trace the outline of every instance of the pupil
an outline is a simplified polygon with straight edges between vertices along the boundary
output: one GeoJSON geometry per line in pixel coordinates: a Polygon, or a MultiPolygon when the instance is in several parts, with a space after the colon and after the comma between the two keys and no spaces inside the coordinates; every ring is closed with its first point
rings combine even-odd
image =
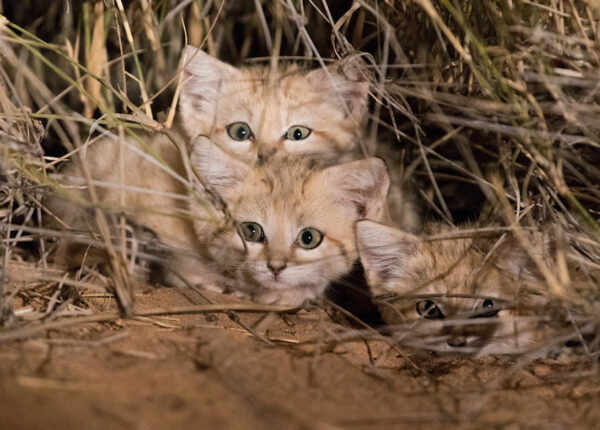
{"type": "Polygon", "coordinates": [[[247,228],[251,235],[254,235],[256,232],[256,230],[254,226],[252,225],[248,225],[247,228]]]}
{"type": "Polygon", "coordinates": [[[302,133],[300,129],[296,129],[293,133],[293,135],[294,139],[299,140],[302,138],[302,133]]]}
{"type": "Polygon", "coordinates": [[[313,237],[311,233],[307,231],[303,234],[302,239],[305,244],[310,244],[312,241],[313,237]]]}
{"type": "Polygon", "coordinates": [[[488,299],[485,299],[482,305],[485,308],[493,307],[493,303],[492,300],[488,299]]]}
{"type": "Polygon", "coordinates": [[[237,134],[238,138],[245,138],[247,133],[247,132],[243,127],[239,127],[238,130],[237,134]]]}

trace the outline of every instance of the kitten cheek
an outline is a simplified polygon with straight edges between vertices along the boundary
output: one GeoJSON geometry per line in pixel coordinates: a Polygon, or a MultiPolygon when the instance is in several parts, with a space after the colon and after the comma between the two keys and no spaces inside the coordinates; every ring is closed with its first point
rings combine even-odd
{"type": "Polygon", "coordinates": [[[214,142],[219,145],[223,148],[236,154],[244,154],[249,153],[252,149],[252,142],[249,140],[240,141],[236,141],[230,138],[225,134],[222,138],[214,142]]]}
{"type": "Polygon", "coordinates": [[[297,261],[305,263],[310,263],[317,262],[323,258],[327,257],[327,253],[323,252],[322,248],[324,244],[321,244],[320,246],[314,249],[309,250],[298,247],[296,251],[296,257],[297,261]]]}
{"type": "MultiPolygon", "coordinates": [[[[261,243],[253,242],[246,242],[248,256],[255,259],[261,255],[263,251],[264,247],[265,246],[261,243]]],[[[265,270],[266,268],[266,263],[265,265],[265,270]]],[[[241,246],[243,247],[243,243],[241,246]]]]}
{"type": "Polygon", "coordinates": [[[296,250],[296,257],[297,261],[308,264],[320,264],[318,265],[331,268],[343,263],[346,259],[346,255],[336,246],[332,246],[326,235],[322,242],[318,247],[311,249],[305,249],[298,247],[296,250]]]}
{"type": "Polygon", "coordinates": [[[327,155],[331,156],[337,154],[336,150],[328,144],[328,142],[315,136],[314,138],[312,135],[305,139],[297,141],[289,140],[284,141],[284,148],[287,153],[294,154],[313,154],[327,155]]]}
{"type": "Polygon", "coordinates": [[[501,309],[498,314],[498,317],[503,319],[512,317],[516,315],[514,311],[510,309],[501,309]]]}

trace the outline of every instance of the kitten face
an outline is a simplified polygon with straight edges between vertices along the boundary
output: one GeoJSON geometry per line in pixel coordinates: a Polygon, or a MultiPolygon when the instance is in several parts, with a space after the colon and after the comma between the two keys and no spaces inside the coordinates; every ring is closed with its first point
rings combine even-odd
{"type": "Polygon", "coordinates": [[[383,207],[388,185],[387,173],[383,161],[373,158],[325,168],[304,157],[275,157],[268,164],[248,168],[243,162],[228,155],[213,144],[195,145],[192,161],[197,170],[228,204],[228,209],[238,223],[239,232],[231,228],[216,237],[210,224],[200,221],[195,222],[195,228],[200,240],[206,240],[222,265],[216,268],[233,281],[233,288],[263,302],[296,305],[320,295],[329,282],[348,272],[357,256],[355,246],[354,223],[366,215],[379,219],[383,216],[383,207]]]}
{"type": "Polygon", "coordinates": [[[212,57],[191,46],[184,51],[184,72],[180,103],[180,109],[184,129],[192,141],[200,135],[206,136],[221,147],[241,156],[248,161],[260,160],[265,161],[275,153],[304,154],[319,154],[339,162],[339,157],[355,152],[360,134],[360,125],[365,115],[368,90],[368,83],[360,77],[349,78],[337,71],[320,69],[309,72],[302,72],[293,67],[278,70],[274,75],[268,67],[235,68],[212,57]]]}
{"type": "MultiPolygon", "coordinates": [[[[404,297],[397,297],[382,303],[381,307],[385,320],[392,323],[410,322],[422,336],[420,346],[430,341],[427,347],[441,351],[458,349],[467,352],[481,353],[502,352],[527,349],[536,341],[537,325],[515,315],[507,308],[510,302],[524,299],[518,289],[537,276],[524,250],[519,250],[514,242],[499,248],[486,263],[483,259],[494,243],[470,239],[460,239],[425,241],[416,236],[369,221],[360,221],[356,225],[358,248],[371,286],[375,295],[394,293],[404,297]]],[[[441,227],[434,226],[433,233],[442,232],[441,227]]]]}

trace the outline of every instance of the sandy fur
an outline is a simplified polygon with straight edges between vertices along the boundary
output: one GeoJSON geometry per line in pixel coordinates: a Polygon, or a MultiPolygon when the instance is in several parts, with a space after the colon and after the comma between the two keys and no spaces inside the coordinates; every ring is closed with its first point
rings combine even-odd
{"type": "MultiPolygon", "coordinates": [[[[326,70],[305,71],[292,64],[274,71],[266,67],[235,68],[189,46],[183,55],[183,83],[179,104],[181,132],[173,131],[169,135],[147,134],[122,140],[104,138],[84,150],[83,157],[90,169],[98,196],[96,207],[103,208],[115,226],[119,215],[125,215],[134,228],[140,227],[153,233],[168,249],[162,265],[162,281],[180,285],[182,276],[189,283],[246,292],[260,301],[297,304],[320,295],[329,281],[345,273],[356,258],[353,223],[364,217],[382,221],[389,182],[384,164],[378,159],[360,160],[358,146],[366,111],[368,82],[350,69],[334,66],[326,70]],[[236,222],[258,221],[264,228],[269,240],[262,246],[241,243],[236,222]],[[326,233],[324,243],[310,253],[293,245],[296,236],[302,227],[314,227],[326,233]],[[226,202],[229,218],[210,208],[211,196],[182,164],[189,152],[195,172],[226,202]],[[243,141],[235,141],[227,134],[227,125],[244,121],[251,129],[253,137],[243,141]],[[311,132],[305,140],[295,141],[285,138],[287,129],[296,125],[309,128],[311,132]],[[265,266],[273,260],[284,260],[290,264],[275,280],[265,266]]],[[[49,208],[75,230],[96,230],[87,182],[76,165],[71,163],[63,172],[63,179],[70,189],[66,196],[50,198],[49,208]],[[73,200],[83,204],[77,208],[72,207],[73,200]]],[[[63,240],[62,260],[69,265],[79,265],[87,249],[63,240]]],[[[102,260],[105,255],[88,252],[86,258],[102,260]]]]}
{"type": "Polygon", "coordinates": [[[192,141],[202,134],[220,146],[242,156],[248,161],[260,160],[264,162],[275,153],[304,154],[317,154],[334,162],[355,159],[359,154],[359,143],[366,114],[368,82],[359,75],[346,73],[339,67],[309,71],[301,69],[296,65],[283,66],[277,70],[272,70],[267,66],[260,66],[236,68],[220,61],[193,47],[187,47],[183,57],[184,73],[180,104],[180,112],[185,132],[192,141]],[[226,127],[235,122],[243,122],[250,125],[254,138],[244,141],[237,141],[228,136],[226,127]],[[285,138],[286,130],[295,125],[305,126],[313,131],[305,140],[295,141],[285,138]]]}
{"type": "MultiPolygon", "coordinates": [[[[413,323],[423,338],[430,336],[437,337],[437,341],[430,346],[438,350],[451,350],[456,347],[470,349],[481,354],[493,352],[521,352],[534,348],[543,333],[539,324],[525,317],[535,315],[527,311],[527,307],[545,302],[538,289],[540,278],[526,252],[509,237],[488,255],[496,241],[489,239],[459,238],[428,241],[409,233],[394,229],[369,221],[362,221],[357,224],[357,239],[361,257],[371,286],[375,295],[398,294],[405,297],[381,305],[384,316],[389,323],[413,323]],[[416,302],[427,299],[434,301],[444,315],[444,319],[424,319],[416,310],[416,302]],[[496,317],[479,317],[484,299],[490,299],[499,309],[512,304],[510,309],[502,309],[496,317]],[[452,297],[460,294],[466,297],[452,297]]],[[[424,234],[429,236],[460,232],[437,224],[430,224],[424,234]]],[[[533,247],[541,255],[547,253],[543,241],[532,240],[533,247]]]]}
{"type": "MultiPolygon", "coordinates": [[[[319,296],[330,281],[346,273],[356,258],[354,223],[365,216],[381,220],[389,181],[385,166],[381,160],[373,158],[328,167],[319,161],[301,156],[274,157],[269,163],[251,166],[222,150],[207,139],[201,138],[194,144],[191,159],[192,165],[212,190],[222,197],[232,218],[227,220],[205,202],[211,198],[198,184],[189,190],[176,177],[186,177],[178,147],[164,136],[143,141],[146,152],[140,151],[139,141],[127,140],[121,144],[116,140],[104,139],[88,148],[84,158],[89,162],[93,181],[102,181],[96,188],[100,207],[104,208],[107,215],[124,214],[132,225],[151,230],[168,249],[162,263],[164,282],[177,285],[181,276],[188,282],[208,287],[240,291],[261,302],[295,304],[319,296]],[[242,243],[235,222],[257,221],[263,226],[267,239],[264,244],[242,243]],[[299,232],[303,227],[315,227],[326,235],[320,247],[309,251],[300,248],[294,243],[299,232]],[[275,260],[286,260],[287,268],[275,277],[267,268],[267,264],[275,260]],[[146,153],[159,158],[173,175],[157,165],[146,153]],[[127,167],[121,173],[120,162],[127,167]],[[122,162],[118,157],[120,145],[122,162]]],[[[89,196],[76,165],[71,165],[63,172],[62,179],[78,186],[70,189],[68,200],[56,196],[47,203],[50,209],[76,230],[95,229],[89,207],[73,206],[72,201],[89,201],[89,196]]],[[[63,253],[66,265],[80,265],[84,249],[75,253],[71,245],[69,250],[63,253]]]]}
{"type": "MultiPolygon", "coordinates": [[[[373,158],[328,167],[316,160],[303,157],[279,155],[266,164],[249,168],[208,141],[196,146],[191,161],[229,205],[229,209],[238,222],[258,222],[264,228],[265,238],[263,243],[246,243],[247,251],[243,254],[243,244],[238,235],[230,231],[221,235],[218,242],[212,241],[213,252],[220,255],[218,261],[236,261],[224,268],[235,289],[245,292],[260,302],[295,304],[320,296],[329,282],[348,272],[357,258],[353,223],[366,216],[382,220],[389,181],[385,166],[381,160],[373,158]],[[297,245],[297,236],[304,227],[314,227],[324,234],[323,242],[316,249],[306,250],[297,245]],[[280,274],[274,274],[267,268],[274,262],[287,266],[280,274]],[[232,259],[231,255],[239,255],[238,259],[232,259]]],[[[212,234],[210,225],[198,220],[194,225],[199,238],[204,238],[212,234]]]]}

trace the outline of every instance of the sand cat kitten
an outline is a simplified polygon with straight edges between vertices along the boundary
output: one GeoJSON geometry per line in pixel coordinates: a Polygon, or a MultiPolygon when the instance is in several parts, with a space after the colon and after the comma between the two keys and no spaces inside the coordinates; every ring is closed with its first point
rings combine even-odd
{"type": "Polygon", "coordinates": [[[239,223],[241,235],[234,231],[215,234],[214,227],[201,220],[194,221],[194,226],[199,240],[208,244],[218,266],[226,261],[234,263],[220,269],[236,290],[244,292],[260,302],[295,304],[320,296],[329,282],[347,273],[357,258],[353,223],[366,216],[382,219],[389,180],[384,163],[380,159],[372,158],[327,167],[311,158],[281,155],[273,157],[268,164],[250,167],[203,138],[194,147],[191,159],[195,168],[228,204],[229,211],[239,223]]]}
{"type": "Polygon", "coordinates": [[[182,56],[183,69],[182,86],[179,107],[182,126],[191,142],[203,134],[221,147],[244,157],[247,161],[266,160],[275,153],[306,154],[317,154],[335,162],[340,162],[340,157],[356,158],[362,123],[366,117],[367,98],[369,83],[353,68],[347,66],[343,72],[341,66],[304,72],[294,65],[273,70],[265,66],[234,68],[189,45],[182,56]]]}
{"type": "MultiPolygon", "coordinates": [[[[525,251],[511,238],[497,248],[485,262],[484,259],[494,244],[494,240],[466,238],[427,241],[409,233],[393,229],[371,221],[359,221],[356,226],[358,247],[373,294],[381,295],[380,306],[385,320],[391,323],[408,323],[418,335],[414,343],[437,351],[454,350],[483,354],[523,351],[534,346],[541,333],[541,328],[531,317],[515,317],[513,310],[506,309],[512,301],[525,306],[543,302],[542,297],[530,289],[539,278],[535,266],[525,251]]],[[[427,232],[431,235],[456,231],[435,224],[428,226],[427,232]]],[[[545,248],[538,240],[534,245],[537,252],[545,248]]],[[[520,316],[528,312],[519,310],[520,316]]]]}
{"type": "MultiPolygon", "coordinates": [[[[326,167],[306,157],[280,155],[261,165],[251,166],[224,151],[205,138],[199,138],[193,146],[191,160],[198,174],[220,195],[237,224],[226,222],[210,205],[202,204],[202,193],[188,197],[185,187],[176,177],[183,173],[179,154],[165,137],[152,141],[149,150],[165,161],[172,171],[168,172],[157,166],[155,161],[134,146],[124,146],[122,155],[125,168],[120,178],[117,142],[105,140],[89,148],[86,156],[93,161],[92,178],[95,182],[100,206],[113,213],[123,213],[136,225],[153,231],[161,242],[170,248],[164,263],[167,283],[178,284],[177,273],[189,282],[241,291],[259,301],[295,305],[320,295],[330,281],[346,273],[356,258],[354,223],[365,216],[381,220],[389,181],[383,161],[374,158],[326,167]]],[[[93,219],[88,209],[77,208],[70,202],[55,198],[49,201],[49,208],[75,229],[85,229],[93,219]]],[[[65,171],[64,179],[84,185],[73,166],[65,171]]],[[[66,263],[78,264],[82,255],[70,251],[66,253],[66,263]]],[[[84,199],[88,193],[83,190],[72,193],[71,199],[84,199]]]]}
{"type": "MultiPolygon", "coordinates": [[[[174,130],[169,134],[183,152],[207,135],[222,147],[250,162],[265,162],[275,154],[313,154],[328,163],[341,162],[343,158],[355,159],[362,120],[365,116],[368,82],[358,76],[348,76],[336,69],[301,71],[295,66],[283,68],[274,73],[265,67],[234,68],[192,47],[188,47],[183,56],[182,88],[179,103],[179,117],[184,133],[174,130]]],[[[97,189],[99,205],[125,214],[139,225],[156,233],[165,245],[196,255],[207,251],[199,247],[191,222],[182,222],[180,217],[190,217],[187,199],[188,186],[181,156],[171,141],[161,134],[141,135],[142,146],[133,138],[127,138],[119,144],[109,138],[104,138],[82,151],[97,189]],[[120,148],[124,148],[122,158],[118,155],[120,148]],[[158,168],[158,164],[166,165],[166,169],[158,168]],[[114,184],[124,184],[124,189],[114,184]]],[[[70,203],[56,197],[49,200],[49,208],[75,229],[96,228],[89,210],[72,210],[70,203]]],[[[73,164],[63,171],[79,188],[87,185],[73,164]]],[[[82,257],[67,246],[62,248],[64,259],[73,261],[82,257]]],[[[69,193],[85,205],[91,199],[86,191],[69,193]]],[[[186,267],[185,259],[173,259],[175,265],[186,267]]],[[[57,222],[49,221],[50,226],[58,227],[57,222]]]]}

